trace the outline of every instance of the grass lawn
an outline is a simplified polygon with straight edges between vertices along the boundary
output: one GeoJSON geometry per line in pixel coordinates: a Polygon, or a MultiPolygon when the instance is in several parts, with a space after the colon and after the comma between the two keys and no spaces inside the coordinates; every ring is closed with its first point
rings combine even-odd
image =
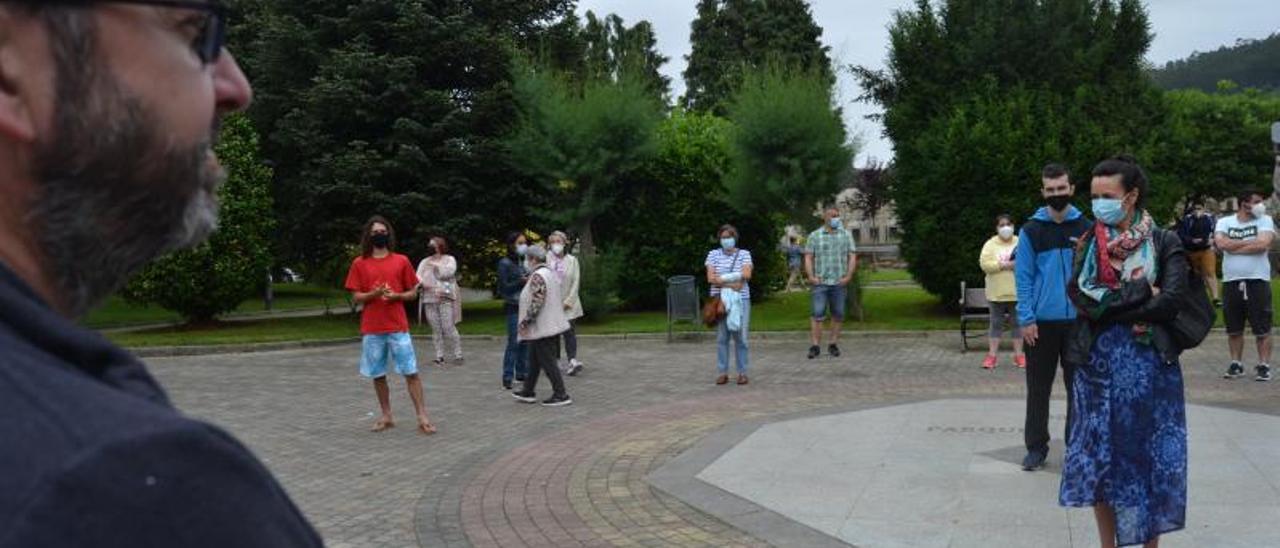
{"type": "MultiPolygon", "coordinates": [[[[134,332],[112,333],[107,336],[122,345],[131,347],[205,345],[353,338],[358,336],[358,322],[347,313],[322,317],[268,319],[193,328],[176,327],[134,332]]],[[[956,329],[957,317],[943,310],[937,299],[918,288],[885,288],[867,292],[864,299],[865,319],[861,322],[851,319],[845,322],[847,330],[923,330],[956,329]]],[[[808,329],[809,294],[805,291],[778,295],[769,301],[754,305],[751,316],[751,329],[759,331],[802,331],[808,329]]],[[[661,333],[667,330],[665,311],[617,313],[600,322],[582,322],[577,331],[583,334],[661,333]]],[[[460,330],[465,335],[505,335],[505,320],[500,301],[466,304],[460,330]]],[[[704,330],[703,326],[682,322],[674,327],[681,332],[704,330]]],[[[427,333],[427,328],[415,325],[414,333],[427,333]]]]}
{"type": "MultiPolygon", "coordinates": [[[[127,302],[119,296],[112,296],[101,306],[90,313],[82,323],[87,327],[98,328],[121,327],[135,325],[176,322],[180,320],[179,314],[154,306],[136,305],[127,302]]],[[[346,311],[345,293],[340,290],[302,284],[275,284],[274,289],[273,310],[278,311],[323,308],[327,305],[337,312],[346,311]]],[[[265,304],[261,296],[243,302],[231,315],[265,312],[265,304]]]]}
{"type": "Polygon", "coordinates": [[[867,280],[871,282],[909,282],[914,281],[908,271],[904,269],[897,269],[881,268],[881,269],[867,273],[867,280]]]}

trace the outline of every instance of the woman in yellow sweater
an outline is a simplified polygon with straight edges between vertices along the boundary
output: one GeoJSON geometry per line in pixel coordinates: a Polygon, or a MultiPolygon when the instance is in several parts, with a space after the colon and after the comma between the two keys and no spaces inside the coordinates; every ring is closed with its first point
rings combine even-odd
{"type": "Polygon", "coordinates": [[[1014,351],[1014,364],[1020,368],[1026,368],[1026,360],[1023,350],[1023,342],[1016,316],[1016,305],[1017,297],[1014,269],[1015,260],[1014,253],[1018,243],[1013,222],[1009,215],[1002,214],[996,217],[997,234],[993,236],[984,244],[980,256],[980,266],[986,275],[985,291],[990,310],[989,351],[983,362],[982,367],[989,370],[994,369],[997,363],[997,354],[1006,316],[1012,328],[1012,336],[1014,351]]]}

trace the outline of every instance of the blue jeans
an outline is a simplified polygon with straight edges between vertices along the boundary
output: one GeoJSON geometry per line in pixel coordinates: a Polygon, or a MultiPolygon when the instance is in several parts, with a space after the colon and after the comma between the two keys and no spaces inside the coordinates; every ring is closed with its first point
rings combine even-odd
{"type": "Polygon", "coordinates": [[[525,377],[528,359],[528,351],[527,344],[519,342],[517,338],[518,320],[518,308],[513,306],[505,306],[507,325],[507,342],[503,362],[503,382],[512,381],[514,376],[525,377]]]}
{"type": "Polygon", "coordinates": [[[843,322],[845,315],[847,296],[847,286],[837,285],[817,285],[812,287],[811,304],[811,317],[815,320],[822,321],[829,310],[833,320],[843,322]]]}
{"type": "Polygon", "coordinates": [[[736,332],[729,332],[727,320],[721,320],[717,326],[717,369],[720,374],[727,374],[729,369],[729,362],[730,342],[732,341],[735,347],[737,371],[742,375],[747,375],[749,363],[749,350],[747,342],[750,314],[750,301],[745,299],[741,303],[741,329],[736,332]]]}

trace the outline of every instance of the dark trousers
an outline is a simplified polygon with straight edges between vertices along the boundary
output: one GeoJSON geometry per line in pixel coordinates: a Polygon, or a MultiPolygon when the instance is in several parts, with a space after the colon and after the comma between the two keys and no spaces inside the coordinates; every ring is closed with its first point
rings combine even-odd
{"type": "Polygon", "coordinates": [[[528,345],[518,341],[518,306],[507,302],[504,306],[507,328],[507,343],[504,354],[502,380],[509,383],[514,377],[523,378],[526,374],[528,355],[528,345]]]}
{"type": "MultiPolygon", "coordinates": [[[[571,360],[576,359],[577,353],[577,340],[575,328],[576,328],[574,320],[569,320],[570,329],[562,334],[564,341],[564,346],[567,360],[571,360]]],[[[559,356],[559,352],[557,350],[557,357],[559,356]]]]}
{"type": "Polygon", "coordinates": [[[1050,435],[1048,430],[1050,398],[1057,370],[1060,363],[1063,370],[1063,380],[1067,397],[1067,415],[1064,439],[1068,437],[1072,420],[1072,389],[1074,366],[1065,361],[1066,346],[1072,322],[1046,322],[1038,324],[1038,339],[1036,345],[1026,345],[1027,368],[1026,373],[1027,391],[1026,414],[1024,430],[1025,444],[1028,451],[1047,452],[1050,435]]]}
{"type": "Polygon", "coordinates": [[[541,372],[545,372],[551,383],[553,390],[553,395],[561,396],[566,394],[563,376],[556,362],[560,351],[559,336],[554,336],[527,342],[530,348],[528,374],[523,389],[524,393],[529,394],[535,391],[541,372]]]}

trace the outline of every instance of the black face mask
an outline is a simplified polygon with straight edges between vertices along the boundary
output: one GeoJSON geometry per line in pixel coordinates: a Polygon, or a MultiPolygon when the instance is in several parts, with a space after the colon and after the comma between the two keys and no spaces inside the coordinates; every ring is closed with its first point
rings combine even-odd
{"type": "Polygon", "coordinates": [[[382,233],[372,234],[371,241],[374,247],[379,248],[387,248],[389,244],[390,238],[388,234],[382,233]]]}
{"type": "Polygon", "coordinates": [[[427,248],[428,253],[431,255],[435,255],[437,252],[437,247],[434,245],[429,245],[427,248]]]}
{"type": "Polygon", "coordinates": [[[1071,196],[1067,195],[1057,195],[1044,198],[1046,203],[1051,209],[1061,212],[1065,210],[1068,206],[1070,204],[1071,196]]]}

